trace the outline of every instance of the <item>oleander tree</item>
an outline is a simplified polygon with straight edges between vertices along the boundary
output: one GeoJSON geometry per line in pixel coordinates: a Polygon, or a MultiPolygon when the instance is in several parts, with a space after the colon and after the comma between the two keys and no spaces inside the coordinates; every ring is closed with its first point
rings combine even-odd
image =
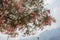
{"type": "Polygon", "coordinates": [[[0,32],[6,34],[13,36],[19,35],[18,34],[16,31],[16,30],[20,31],[21,29],[24,34],[25,35],[34,35],[34,33],[35,35],[34,30],[37,30],[37,28],[43,30],[44,28],[44,26],[51,25],[51,22],[56,22],[54,16],[53,18],[50,14],[50,10],[46,8],[44,8],[44,0],[0,0],[0,32]],[[24,31],[25,32],[23,32],[23,31],[24,31]]]}

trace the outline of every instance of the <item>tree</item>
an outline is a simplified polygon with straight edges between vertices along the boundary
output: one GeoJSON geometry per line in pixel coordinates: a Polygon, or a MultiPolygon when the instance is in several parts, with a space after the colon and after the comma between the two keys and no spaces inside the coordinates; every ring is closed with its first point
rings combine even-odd
{"type": "Polygon", "coordinates": [[[50,10],[48,10],[48,9],[44,8],[44,3],[43,0],[2,0],[0,1],[0,30],[2,33],[5,33],[10,35],[14,35],[15,36],[17,33],[16,33],[17,27],[20,30],[24,31],[25,30],[24,35],[30,35],[35,33],[32,32],[37,29],[36,28],[42,29],[41,30],[43,30],[44,26],[46,26],[46,25],[51,25],[52,20],[53,22],[55,22],[55,19],[53,17],[51,17],[51,15],[50,15],[50,10]],[[29,25],[32,24],[33,26],[29,25]],[[31,28],[32,30],[30,30],[31,28]],[[26,30],[25,29],[26,29],[26,30]]]}

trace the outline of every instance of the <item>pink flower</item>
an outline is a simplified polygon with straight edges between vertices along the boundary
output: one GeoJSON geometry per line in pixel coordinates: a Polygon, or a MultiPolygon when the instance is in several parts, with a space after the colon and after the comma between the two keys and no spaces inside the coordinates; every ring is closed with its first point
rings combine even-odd
{"type": "Polygon", "coordinates": [[[51,19],[53,20],[51,21],[56,22],[56,19],[54,18],[51,19]]]}
{"type": "Polygon", "coordinates": [[[22,13],[23,11],[24,13],[24,10],[21,6],[18,10],[18,12],[22,13]]]}
{"type": "Polygon", "coordinates": [[[51,25],[51,17],[49,15],[46,20],[45,18],[44,22],[43,20],[43,25],[51,25]]]}
{"type": "Polygon", "coordinates": [[[1,22],[3,23],[7,20],[3,20],[1,22]]]}
{"type": "Polygon", "coordinates": [[[48,10],[47,11],[50,15],[50,10],[48,10]]]}
{"type": "Polygon", "coordinates": [[[9,26],[7,28],[8,33],[9,32],[10,32],[14,31],[13,27],[9,26]]]}
{"type": "Polygon", "coordinates": [[[29,15],[32,17],[36,17],[36,13],[34,12],[33,12],[29,15]]]}

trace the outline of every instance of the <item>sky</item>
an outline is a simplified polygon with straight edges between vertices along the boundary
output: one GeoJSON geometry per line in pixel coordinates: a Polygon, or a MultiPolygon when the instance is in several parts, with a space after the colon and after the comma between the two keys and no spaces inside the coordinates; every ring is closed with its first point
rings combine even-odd
{"type": "MultiPolygon", "coordinates": [[[[49,39],[49,37],[51,38],[51,37],[55,36],[53,34],[55,34],[55,35],[58,34],[59,35],[60,32],[59,31],[59,29],[58,28],[60,28],[60,0],[44,0],[45,2],[46,7],[51,10],[51,14],[53,17],[55,17],[56,20],[56,23],[52,23],[52,25],[51,26],[48,26],[44,30],[40,32],[39,37],[41,38],[41,40],[45,40],[45,39],[48,40],[49,39]],[[50,35],[49,33],[51,33],[51,36],[47,36],[50,35]],[[57,31],[53,31],[54,30],[56,29],[57,31]],[[52,29],[52,32],[51,32],[52,29]],[[46,37],[44,38],[44,37],[46,37]],[[46,30],[47,30],[47,31],[46,30]],[[55,33],[56,33],[56,34],[55,33]],[[48,37],[48,38],[47,37],[48,37]]],[[[37,37],[33,37],[32,35],[31,37],[27,37],[27,38],[20,38],[19,36],[18,38],[9,38],[9,40],[28,40],[29,39],[29,40],[37,40],[37,37]]],[[[7,40],[7,36],[6,35],[0,34],[0,40],[7,40]]],[[[50,40],[52,40],[52,39],[50,39],[50,40]]]]}
{"type": "Polygon", "coordinates": [[[45,0],[45,4],[47,4],[47,6],[46,7],[51,10],[51,14],[54,18],[55,16],[56,21],[55,25],[54,22],[51,27],[50,25],[51,29],[60,27],[60,0],[45,0]],[[53,26],[53,27],[52,28],[52,26],[53,26]]]}

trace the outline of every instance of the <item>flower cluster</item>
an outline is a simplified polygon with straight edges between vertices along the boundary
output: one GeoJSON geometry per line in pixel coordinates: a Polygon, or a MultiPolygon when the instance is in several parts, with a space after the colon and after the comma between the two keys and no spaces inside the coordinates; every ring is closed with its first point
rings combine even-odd
{"type": "Polygon", "coordinates": [[[43,30],[43,26],[50,25],[51,25],[52,20],[54,23],[55,21],[55,19],[51,17],[50,12],[50,10],[49,10],[45,8],[44,9],[44,4],[43,0],[0,0],[0,30],[3,34],[4,33],[11,35],[15,35],[14,36],[18,33],[16,33],[17,27],[19,30],[23,30],[24,31],[25,29],[24,35],[30,35],[34,34],[33,31],[36,30],[37,27],[41,29],[42,28],[43,30]],[[30,24],[31,24],[31,25],[30,26],[30,24]],[[34,26],[31,26],[32,25],[34,26]],[[31,29],[31,30],[30,31],[30,29],[31,29]]]}

